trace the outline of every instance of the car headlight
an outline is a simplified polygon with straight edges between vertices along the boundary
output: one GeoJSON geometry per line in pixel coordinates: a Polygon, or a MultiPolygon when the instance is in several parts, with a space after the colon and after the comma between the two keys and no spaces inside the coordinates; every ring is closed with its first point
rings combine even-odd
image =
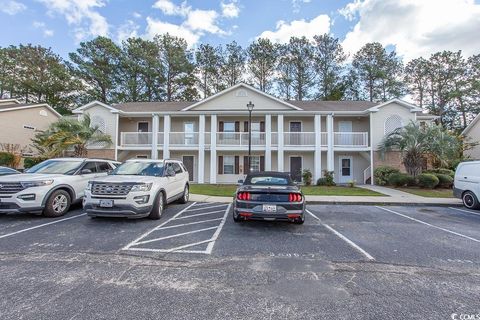
{"type": "Polygon", "coordinates": [[[44,180],[42,181],[33,181],[21,182],[23,188],[27,188],[45,186],[50,185],[52,184],[54,180],[44,180]]]}
{"type": "Polygon", "coordinates": [[[132,192],[149,191],[150,191],[151,187],[152,187],[152,183],[141,183],[143,184],[139,184],[133,185],[130,191],[132,192]]]}
{"type": "Polygon", "coordinates": [[[86,189],[86,191],[91,191],[93,183],[92,182],[88,182],[86,189]]]}

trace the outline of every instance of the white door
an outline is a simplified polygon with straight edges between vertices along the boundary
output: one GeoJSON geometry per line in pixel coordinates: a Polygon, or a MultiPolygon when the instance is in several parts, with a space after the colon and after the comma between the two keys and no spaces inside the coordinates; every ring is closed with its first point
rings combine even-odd
{"type": "Polygon", "coordinates": [[[340,157],[339,160],[339,169],[340,173],[339,178],[339,183],[347,183],[353,180],[353,158],[351,157],[340,157]]]}
{"type": "Polygon", "coordinates": [[[352,134],[353,128],[352,121],[339,121],[338,125],[339,127],[339,134],[338,145],[348,146],[352,145],[352,137],[351,132],[352,134]]]}

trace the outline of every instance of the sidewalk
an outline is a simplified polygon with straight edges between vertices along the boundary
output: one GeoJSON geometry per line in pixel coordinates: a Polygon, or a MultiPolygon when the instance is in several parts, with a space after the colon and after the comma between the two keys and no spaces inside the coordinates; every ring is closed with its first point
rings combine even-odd
{"type": "MultiPolygon", "coordinates": [[[[462,204],[461,199],[449,198],[429,198],[411,194],[397,190],[379,186],[363,185],[358,186],[364,188],[384,194],[386,196],[319,196],[307,195],[306,200],[308,204],[336,204],[353,205],[357,204],[366,205],[412,205],[435,206],[461,206],[462,204]]],[[[222,197],[191,194],[190,199],[191,201],[204,202],[211,202],[228,203],[232,202],[232,197],[222,197]]]]}

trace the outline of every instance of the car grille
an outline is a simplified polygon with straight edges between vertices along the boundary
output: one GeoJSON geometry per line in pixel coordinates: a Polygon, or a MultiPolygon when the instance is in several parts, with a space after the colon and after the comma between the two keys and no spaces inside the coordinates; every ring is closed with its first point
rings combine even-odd
{"type": "Polygon", "coordinates": [[[105,195],[120,196],[127,195],[130,191],[132,187],[132,185],[123,184],[103,183],[94,183],[92,186],[92,195],[105,195]]]}
{"type": "Polygon", "coordinates": [[[21,183],[4,183],[0,182],[0,194],[14,194],[19,192],[25,189],[22,185],[21,183]]]}

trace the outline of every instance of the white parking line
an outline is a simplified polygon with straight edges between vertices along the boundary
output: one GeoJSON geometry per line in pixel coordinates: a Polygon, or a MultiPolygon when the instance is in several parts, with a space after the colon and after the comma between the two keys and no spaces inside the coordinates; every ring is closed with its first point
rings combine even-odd
{"type": "Polygon", "coordinates": [[[194,222],[179,224],[171,226],[162,227],[157,230],[160,230],[169,229],[174,228],[191,225],[200,224],[215,221],[221,220],[224,218],[213,218],[215,219],[201,220],[203,221],[194,222]]]}
{"type": "Polygon", "coordinates": [[[199,207],[211,205],[216,205],[221,203],[215,202],[205,202],[203,203],[198,203],[194,206],[192,206],[196,208],[199,207]]]}
{"type": "Polygon", "coordinates": [[[215,243],[226,221],[226,219],[230,210],[231,206],[231,203],[230,203],[227,208],[224,215],[223,219],[218,228],[214,234],[211,239],[212,240],[208,245],[206,250],[207,254],[211,254],[212,251],[215,243]]]}
{"type": "Polygon", "coordinates": [[[190,209],[189,212],[203,210],[211,209],[213,208],[224,207],[227,205],[225,204],[221,204],[223,205],[219,205],[208,207],[203,207],[195,209],[190,209]]]}
{"type": "Polygon", "coordinates": [[[347,243],[352,247],[363,255],[367,258],[367,260],[373,261],[376,259],[355,243],[336,230],[330,226],[326,224],[318,217],[308,210],[306,210],[306,212],[319,221],[322,225],[347,243]]]}
{"type": "Polygon", "coordinates": [[[25,232],[39,228],[50,225],[65,221],[77,218],[86,215],[86,213],[82,213],[84,214],[77,215],[75,216],[62,219],[47,223],[24,229],[18,231],[3,235],[0,236],[0,239],[8,237],[21,233],[25,232]]]}
{"type": "Polygon", "coordinates": [[[201,216],[213,214],[221,212],[223,212],[223,210],[218,210],[220,211],[216,211],[205,213],[196,214],[192,215],[188,215],[180,217],[173,219],[171,220],[177,220],[186,219],[188,218],[201,216]]]}
{"type": "Polygon", "coordinates": [[[196,203],[197,202],[193,202],[193,203],[182,210],[180,211],[171,218],[165,221],[156,227],[146,232],[139,237],[133,241],[129,243],[124,247],[120,250],[129,250],[131,246],[132,246],[137,242],[146,237],[153,232],[157,230],[165,225],[180,215],[191,207],[195,205],[196,203]]]}
{"type": "Polygon", "coordinates": [[[441,230],[448,233],[456,235],[463,238],[468,239],[472,241],[479,242],[480,244],[480,240],[471,237],[451,230],[431,224],[426,222],[409,216],[389,209],[383,207],[377,206],[375,207],[383,210],[403,217],[411,220],[428,226],[434,228],[441,230]]]}
{"type": "Polygon", "coordinates": [[[171,235],[159,238],[157,238],[141,241],[134,244],[135,246],[143,244],[151,243],[157,241],[166,240],[164,239],[169,239],[182,236],[201,232],[218,228],[217,226],[213,226],[215,227],[210,227],[181,233],[171,235]]]}
{"type": "Polygon", "coordinates": [[[480,213],[474,212],[468,210],[462,209],[451,207],[448,208],[451,209],[463,212],[469,213],[471,214],[480,216],[480,213]]]}

